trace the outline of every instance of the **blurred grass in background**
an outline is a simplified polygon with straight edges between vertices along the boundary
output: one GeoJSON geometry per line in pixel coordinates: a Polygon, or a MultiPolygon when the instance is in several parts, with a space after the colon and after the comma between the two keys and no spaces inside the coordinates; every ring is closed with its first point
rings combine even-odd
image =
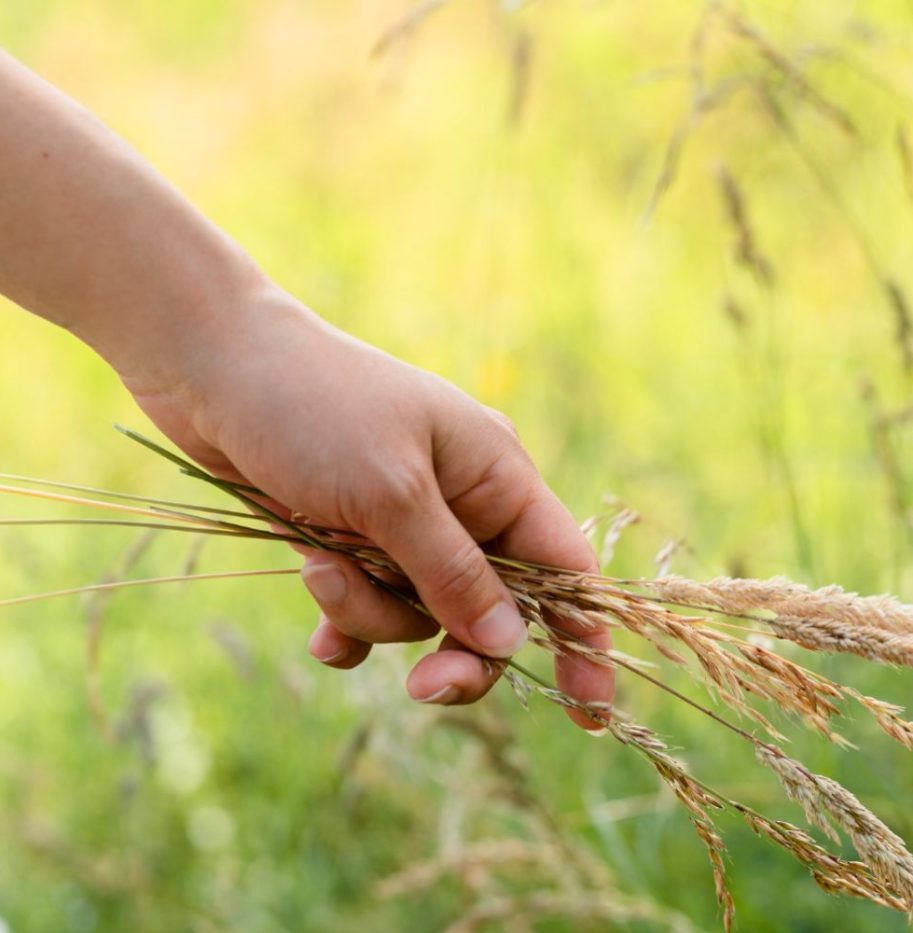
{"type": "MultiPolygon", "coordinates": [[[[620,574],[651,574],[654,554],[669,537],[688,539],[673,567],[692,576],[776,574],[913,598],[909,483],[913,178],[909,124],[913,99],[913,12],[908,2],[744,3],[739,8],[695,2],[506,4],[453,0],[371,56],[372,47],[411,7],[399,2],[19,0],[0,6],[0,43],[88,106],[144,153],[287,287],[344,329],[448,378],[511,416],[549,481],[582,519],[612,490],[644,514],[611,565],[620,574]]],[[[521,712],[505,687],[470,711],[438,713],[404,701],[405,652],[384,648],[350,676],[316,669],[304,650],[316,614],[295,579],[197,584],[6,610],[0,623],[0,915],[13,930],[441,930],[487,905],[544,892],[555,897],[554,917],[539,902],[535,924],[519,901],[489,929],[613,929],[598,895],[621,911],[617,929],[687,929],[716,928],[710,871],[690,827],[639,760],[578,734],[551,708],[521,712]],[[91,632],[101,631],[99,664],[86,661],[91,632]],[[570,901],[593,906],[590,919],[569,914],[570,901]]],[[[200,491],[108,429],[111,421],[147,426],[110,371],[64,333],[5,306],[0,357],[5,470],[180,498],[200,491]]],[[[869,906],[829,899],[784,856],[732,825],[732,877],[743,931],[902,930],[902,920],[869,906]]],[[[136,536],[35,529],[3,532],[0,583],[4,596],[90,581],[121,570],[136,536]]],[[[621,703],[677,742],[699,776],[794,818],[750,760],[683,709],[626,682],[621,703]]],[[[883,738],[849,728],[868,754],[857,758],[803,739],[804,760],[846,782],[910,839],[911,762],[883,738]]],[[[151,541],[129,573],[173,573],[193,557],[202,570],[295,564],[294,557],[265,546],[211,543],[198,555],[187,538],[151,541]]],[[[827,671],[900,702],[909,695],[909,676],[828,660],[827,671]]]]}

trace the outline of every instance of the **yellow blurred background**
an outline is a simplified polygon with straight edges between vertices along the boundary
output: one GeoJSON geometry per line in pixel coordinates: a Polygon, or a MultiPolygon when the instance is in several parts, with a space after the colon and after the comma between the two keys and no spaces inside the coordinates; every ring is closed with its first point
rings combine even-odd
{"type": "MultiPolygon", "coordinates": [[[[665,540],[686,539],[672,566],[687,575],[777,574],[913,599],[909,475],[913,226],[913,15],[907,2],[701,3],[405,2],[9,0],[0,7],[0,44],[99,115],[247,248],[280,283],[339,326],[455,383],[511,416],[547,479],[583,520],[613,492],[645,516],[620,547],[612,572],[648,575],[665,540]]],[[[699,844],[646,770],[612,747],[577,736],[553,710],[519,711],[506,687],[464,716],[411,709],[402,696],[403,652],[389,648],[350,675],[312,669],[304,650],[315,613],[296,584],[233,581],[119,596],[105,605],[100,662],[89,659],[95,602],[48,603],[6,612],[0,623],[1,918],[16,930],[446,930],[491,897],[600,892],[628,915],[515,914],[478,929],[688,929],[715,929],[716,907],[699,844]],[[528,847],[513,860],[467,848],[481,840],[528,847]],[[382,879],[423,864],[426,875],[386,888],[382,879]],[[591,867],[561,872],[563,845],[591,867]]],[[[67,335],[4,304],[0,352],[3,470],[181,498],[197,491],[109,429],[112,422],[148,427],[111,372],[67,335]]],[[[800,870],[733,825],[733,882],[745,930],[901,930],[902,921],[874,908],[827,899],[800,870]]],[[[3,534],[3,594],[53,589],[118,573],[133,539],[121,533],[7,529],[3,534]]],[[[697,770],[793,817],[752,767],[703,724],[631,685],[622,701],[678,741],[697,770]]],[[[847,779],[909,836],[910,763],[860,726],[865,764],[808,741],[808,761],[847,779]]],[[[288,554],[207,544],[199,566],[221,569],[294,563],[288,554]]],[[[902,701],[909,677],[827,660],[825,671],[902,701]]],[[[190,553],[157,540],[130,571],[172,572],[190,553]]]]}

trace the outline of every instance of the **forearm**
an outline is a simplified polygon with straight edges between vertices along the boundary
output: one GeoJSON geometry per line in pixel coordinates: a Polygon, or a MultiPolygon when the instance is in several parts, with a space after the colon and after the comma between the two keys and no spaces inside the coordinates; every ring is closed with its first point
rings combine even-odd
{"type": "MultiPolygon", "coordinates": [[[[311,567],[307,578],[327,617],[311,644],[315,656],[334,666],[351,667],[363,660],[372,642],[425,639],[441,625],[449,632],[440,649],[423,659],[410,676],[409,693],[425,702],[470,702],[487,692],[500,669],[483,658],[506,658],[526,640],[526,628],[511,595],[475,541],[491,541],[507,557],[588,572],[598,569],[591,549],[572,518],[543,482],[508,423],[444,381],[385,355],[329,327],[268,281],[239,247],[205,219],[125,145],[78,106],[0,52],[0,292],[80,336],[112,363],[152,420],[195,460],[226,477],[254,485],[290,513],[305,514],[330,527],[352,530],[387,552],[414,584],[434,622],[367,581],[357,565],[331,558],[311,567]]],[[[612,702],[611,673],[573,654],[556,660],[557,685],[582,701],[612,702]]],[[[593,632],[573,620],[564,620],[567,633],[598,650],[610,647],[609,632],[593,632]]],[[[594,721],[577,709],[570,716],[587,729],[594,721]]]]}
{"type": "Polygon", "coordinates": [[[197,211],[127,145],[85,110],[0,50],[0,291],[19,305],[67,328],[98,351],[128,380],[153,381],[172,377],[165,370],[205,350],[206,335],[229,322],[224,320],[229,308],[239,306],[239,296],[263,286],[262,274],[237,245],[197,211]]]}

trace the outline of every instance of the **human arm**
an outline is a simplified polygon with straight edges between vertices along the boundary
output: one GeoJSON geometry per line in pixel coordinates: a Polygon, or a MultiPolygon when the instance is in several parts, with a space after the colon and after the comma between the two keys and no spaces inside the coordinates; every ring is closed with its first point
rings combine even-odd
{"type": "MultiPolygon", "coordinates": [[[[103,356],[161,430],[204,467],[258,486],[284,507],[327,524],[356,530],[389,552],[413,582],[421,598],[448,634],[441,649],[421,660],[408,678],[410,695],[439,702],[470,702],[487,691],[493,677],[480,656],[507,657],[523,644],[526,630],[506,589],[476,542],[494,542],[503,555],[581,570],[596,569],[592,552],[567,511],[546,486],[505,419],[430,373],[409,366],[338,331],[270,281],[239,246],[207,220],[130,148],[79,106],[10,58],[0,54],[0,291],[22,306],[68,329],[103,356]]],[[[312,555],[304,573],[326,617],[311,639],[312,654],[336,667],[351,667],[363,660],[373,642],[417,640],[435,635],[438,626],[370,584],[357,568],[338,556],[312,555]]],[[[558,684],[580,699],[610,700],[610,673],[575,656],[558,660],[558,684]]],[[[603,646],[607,635],[579,630],[575,633],[603,646]]]]}

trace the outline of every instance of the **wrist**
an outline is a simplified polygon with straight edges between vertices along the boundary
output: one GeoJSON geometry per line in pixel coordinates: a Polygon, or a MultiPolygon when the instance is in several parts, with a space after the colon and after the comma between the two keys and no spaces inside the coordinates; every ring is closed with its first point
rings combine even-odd
{"type": "Polygon", "coordinates": [[[205,369],[264,295],[276,287],[236,243],[225,242],[199,250],[161,277],[154,273],[137,290],[137,300],[128,307],[107,312],[102,308],[95,317],[79,321],[71,330],[105,359],[134,394],[177,393],[205,369]]]}
{"type": "Polygon", "coordinates": [[[239,265],[213,280],[212,287],[188,294],[186,302],[174,305],[157,317],[142,340],[130,340],[116,358],[101,351],[112,364],[126,387],[137,397],[164,396],[188,401],[192,408],[208,407],[210,402],[230,397],[250,366],[261,366],[296,344],[311,349],[316,332],[329,328],[321,318],[278,286],[244,256],[239,265]]]}

